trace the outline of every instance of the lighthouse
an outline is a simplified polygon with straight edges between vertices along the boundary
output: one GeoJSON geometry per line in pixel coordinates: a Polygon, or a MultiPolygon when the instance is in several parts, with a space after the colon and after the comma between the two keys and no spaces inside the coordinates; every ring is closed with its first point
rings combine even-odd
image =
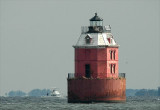
{"type": "Polygon", "coordinates": [[[74,47],[74,52],[75,69],[75,73],[69,73],[68,76],[67,80],[68,86],[68,102],[71,103],[77,103],[102,102],[125,102],[126,100],[126,82],[125,73],[119,73],[118,68],[119,67],[118,62],[118,50],[119,46],[115,40],[111,32],[111,26],[103,26],[103,19],[98,16],[96,12],[95,14],[90,20],[90,26],[85,26],[81,27],[81,34],[77,42],[73,47],[74,47]]]}

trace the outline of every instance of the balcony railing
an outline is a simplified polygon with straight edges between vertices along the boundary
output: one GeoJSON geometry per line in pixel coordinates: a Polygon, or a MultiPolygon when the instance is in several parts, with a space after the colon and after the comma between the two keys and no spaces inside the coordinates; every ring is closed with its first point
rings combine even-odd
{"type": "Polygon", "coordinates": [[[72,79],[75,78],[75,74],[73,73],[68,73],[68,79],[72,79]]]}
{"type": "Polygon", "coordinates": [[[119,73],[119,77],[125,78],[126,77],[125,73],[119,73]]]}
{"type": "Polygon", "coordinates": [[[81,34],[83,34],[91,32],[97,32],[95,33],[102,32],[111,32],[111,30],[112,29],[108,28],[108,26],[82,26],[81,29],[81,34]]]}
{"type": "MultiPolygon", "coordinates": [[[[68,73],[68,79],[74,79],[75,78],[75,74],[73,73],[68,73]]],[[[125,73],[119,73],[119,77],[124,78],[126,77],[125,73]]]]}

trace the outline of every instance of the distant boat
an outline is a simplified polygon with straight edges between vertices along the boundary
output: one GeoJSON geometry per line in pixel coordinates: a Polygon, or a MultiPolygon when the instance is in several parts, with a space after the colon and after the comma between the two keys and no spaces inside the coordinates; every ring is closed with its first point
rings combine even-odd
{"type": "Polygon", "coordinates": [[[56,89],[58,88],[53,87],[55,88],[51,88],[50,92],[49,92],[46,94],[48,98],[49,97],[62,97],[62,96],[58,90],[56,89]]]}
{"type": "Polygon", "coordinates": [[[53,89],[50,95],[51,96],[57,97],[61,97],[61,94],[59,93],[60,92],[55,89],[53,89]]]}

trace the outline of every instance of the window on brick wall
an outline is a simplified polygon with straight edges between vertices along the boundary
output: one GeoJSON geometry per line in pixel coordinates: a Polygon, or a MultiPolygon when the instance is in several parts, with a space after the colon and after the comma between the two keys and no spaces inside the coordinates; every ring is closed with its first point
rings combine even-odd
{"type": "Polygon", "coordinates": [[[110,64],[110,73],[112,73],[112,64],[110,64]]]}
{"type": "Polygon", "coordinates": [[[113,58],[115,61],[115,51],[113,51],[113,58]]]}
{"type": "Polygon", "coordinates": [[[112,59],[112,55],[113,51],[111,49],[110,51],[110,59],[112,59]]]}
{"type": "Polygon", "coordinates": [[[110,64],[110,73],[115,73],[116,64],[110,64]]]}
{"type": "Polygon", "coordinates": [[[115,73],[115,64],[113,64],[113,73],[115,73]]]}

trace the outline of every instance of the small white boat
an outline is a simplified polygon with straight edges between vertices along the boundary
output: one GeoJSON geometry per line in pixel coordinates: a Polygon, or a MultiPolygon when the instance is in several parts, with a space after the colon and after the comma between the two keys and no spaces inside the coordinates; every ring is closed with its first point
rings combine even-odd
{"type": "Polygon", "coordinates": [[[60,92],[55,89],[53,89],[50,95],[51,96],[57,97],[61,97],[61,94],[59,93],[60,92]]]}

